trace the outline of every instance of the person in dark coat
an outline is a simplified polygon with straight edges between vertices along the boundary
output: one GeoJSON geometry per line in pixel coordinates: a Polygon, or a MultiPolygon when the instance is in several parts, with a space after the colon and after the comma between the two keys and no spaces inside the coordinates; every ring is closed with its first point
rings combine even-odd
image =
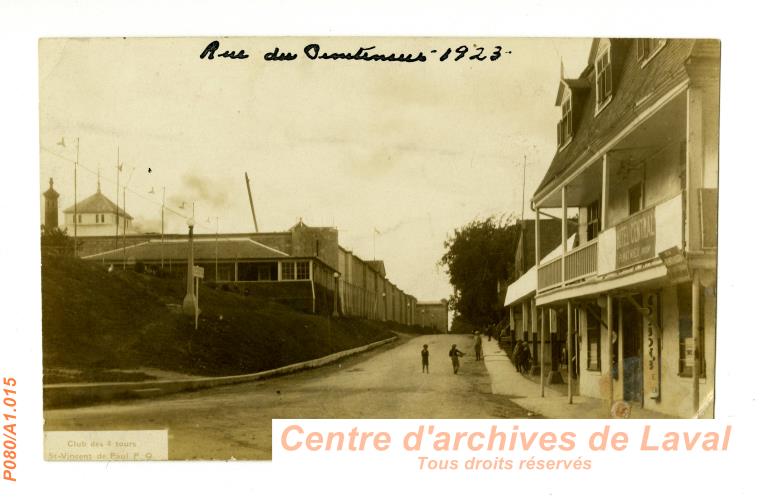
{"type": "Polygon", "coordinates": [[[527,340],[522,343],[523,346],[522,351],[523,351],[522,360],[521,358],[522,370],[520,370],[524,373],[529,373],[531,366],[531,353],[527,340]]]}
{"type": "Polygon", "coordinates": [[[521,350],[522,345],[520,341],[516,341],[512,354],[512,360],[517,372],[520,372],[521,365],[520,362],[520,356],[521,350]]]}
{"type": "Polygon", "coordinates": [[[453,344],[449,352],[449,356],[452,361],[453,370],[454,374],[457,374],[459,369],[459,357],[466,355],[457,349],[456,344],[453,344]]]}
{"type": "Polygon", "coordinates": [[[422,369],[423,373],[429,373],[429,356],[428,345],[426,344],[425,343],[421,352],[422,364],[422,369]]]}

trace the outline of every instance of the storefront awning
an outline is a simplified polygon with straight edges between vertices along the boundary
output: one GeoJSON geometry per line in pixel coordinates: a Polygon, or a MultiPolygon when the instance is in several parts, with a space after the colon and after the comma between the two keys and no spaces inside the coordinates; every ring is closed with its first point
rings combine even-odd
{"type": "Polygon", "coordinates": [[[537,288],[537,270],[536,266],[534,266],[508,286],[504,305],[506,307],[521,301],[535,293],[537,288]]]}

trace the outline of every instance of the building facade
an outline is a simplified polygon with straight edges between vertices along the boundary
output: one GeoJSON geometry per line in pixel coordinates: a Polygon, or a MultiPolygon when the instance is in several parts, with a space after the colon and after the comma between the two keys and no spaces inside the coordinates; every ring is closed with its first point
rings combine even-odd
{"type": "MultiPolygon", "coordinates": [[[[125,233],[130,235],[134,232],[132,227],[133,217],[120,208],[102,193],[98,184],[97,192],[81,201],[63,210],[64,218],[64,225],[69,235],[75,234],[79,237],[96,236],[108,236],[114,238],[125,233]]],[[[57,217],[57,204],[56,206],[56,219],[57,217]]]]}
{"type": "MultiPolygon", "coordinates": [[[[657,39],[594,39],[585,70],[575,79],[561,77],[556,102],[561,116],[557,126],[557,151],[531,201],[537,218],[553,209],[560,212],[562,221],[578,215],[578,226],[575,232],[562,223],[559,252],[550,259],[535,258],[536,284],[531,315],[537,319],[530,328],[546,339],[553,327],[560,333],[568,361],[564,376],[569,385],[569,399],[578,394],[610,400],[624,400],[641,407],[679,417],[712,417],[715,374],[716,312],[716,270],[718,203],[718,126],[720,50],[718,41],[657,39]]],[[[541,224],[535,236],[535,248],[541,238],[541,224]]]]}
{"type": "Polygon", "coordinates": [[[420,301],[417,305],[417,324],[423,327],[430,327],[440,333],[449,333],[449,324],[448,309],[449,305],[447,300],[440,301],[420,301]]]}

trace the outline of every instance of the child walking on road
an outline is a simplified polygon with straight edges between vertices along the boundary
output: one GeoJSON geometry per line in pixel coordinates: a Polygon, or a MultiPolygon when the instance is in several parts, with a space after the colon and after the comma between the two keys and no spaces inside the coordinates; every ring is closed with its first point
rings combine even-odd
{"type": "Polygon", "coordinates": [[[428,345],[426,344],[425,343],[421,352],[422,363],[422,367],[423,373],[429,373],[429,356],[428,345]]]}
{"type": "Polygon", "coordinates": [[[457,374],[459,369],[459,357],[464,356],[464,353],[458,350],[455,343],[449,351],[449,355],[452,361],[453,370],[454,374],[457,374]]]}

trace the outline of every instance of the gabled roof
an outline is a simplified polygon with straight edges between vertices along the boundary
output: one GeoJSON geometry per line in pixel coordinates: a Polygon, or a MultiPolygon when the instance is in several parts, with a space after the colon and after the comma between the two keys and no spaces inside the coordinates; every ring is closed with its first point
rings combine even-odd
{"type": "Polygon", "coordinates": [[[589,90],[590,86],[590,82],[586,79],[582,78],[576,79],[561,78],[557,94],[556,99],[555,105],[558,106],[562,104],[562,99],[564,91],[566,86],[571,89],[572,93],[575,90],[584,91],[589,90]]]}
{"type": "MultiPolygon", "coordinates": [[[[100,213],[118,213],[118,215],[129,219],[133,219],[132,216],[127,213],[120,207],[119,207],[98,190],[96,193],[81,201],[77,202],[76,207],[77,214],[100,213]]],[[[63,211],[65,213],[74,213],[74,204],[63,211]]]]}
{"type": "MultiPolygon", "coordinates": [[[[194,260],[212,260],[216,258],[220,260],[271,259],[275,260],[286,257],[291,258],[288,254],[247,238],[237,238],[233,239],[221,239],[217,241],[210,239],[203,239],[193,240],[194,260]]],[[[160,240],[152,240],[127,247],[88,256],[82,258],[99,261],[122,261],[124,257],[138,261],[162,261],[162,253],[164,260],[186,260],[188,255],[188,240],[184,240],[165,240],[163,244],[160,240]]]]}
{"type": "MultiPolygon", "coordinates": [[[[634,103],[646,100],[652,103],[688,78],[684,62],[693,55],[716,57],[718,66],[718,40],[669,39],[656,55],[644,66],[637,60],[636,39],[611,39],[611,62],[616,68],[612,101],[595,117],[596,104],[593,92],[574,111],[574,133],[571,142],[556,153],[534,196],[543,195],[545,190],[551,189],[563,173],[578,166],[593,156],[643,110],[634,103]]],[[[594,59],[600,39],[595,39],[590,50],[589,63],[580,77],[593,89],[594,80],[594,59]]]]}

